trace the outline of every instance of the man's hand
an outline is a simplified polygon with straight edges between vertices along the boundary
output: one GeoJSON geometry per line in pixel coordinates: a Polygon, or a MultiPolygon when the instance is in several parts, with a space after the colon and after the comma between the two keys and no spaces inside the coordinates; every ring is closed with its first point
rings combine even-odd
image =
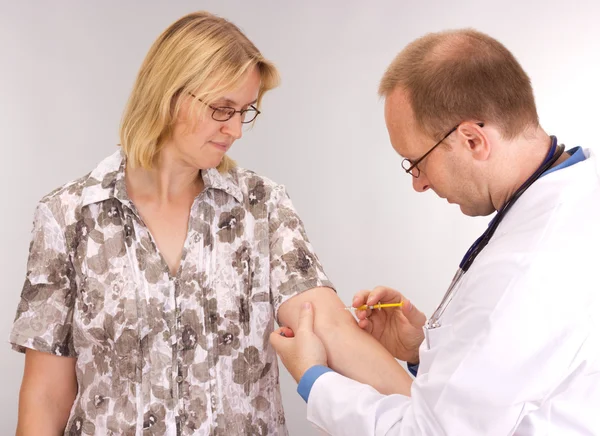
{"type": "Polygon", "coordinates": [[[355,295],[352,305],[358,307],[364,304],[369,305],[404,302],[403,306],[396,308],[365,310],[356,311],[356,315],[359,320],[359,326],[368,332],[384,346],[395,358],[411,363],[419,363],[419,348],[424,338],[423,327],[426,321],[426,316],[415,307],[397,291],[390,288],[380,286],[371,291],[369,290],[361,291],[355,295]]]}
{"type": "Polygon", "coordinates": [[[270,341],[283,363],[294,379],[298,382],[309,368],[316,365],[327,365],[327,357],[325,347],[321,341],[313,331],[314,313],[311,303],[307,302],[303,304],[299,317],[298,327],[296,333],[286,327],[282,327],[270,334],[270,341]]]}

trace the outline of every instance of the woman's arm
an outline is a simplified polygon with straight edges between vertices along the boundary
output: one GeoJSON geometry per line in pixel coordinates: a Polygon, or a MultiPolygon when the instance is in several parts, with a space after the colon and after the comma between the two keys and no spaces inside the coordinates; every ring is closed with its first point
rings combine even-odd
{"type": "Polygon", "coordinates": [[[62,435],[66,426],[77,392],[77,385],[75,367],[76,358],[57,356],[48,353],[27,349],[25,359],[25,368],[20,391],[19,404],[19,412],[16,436],[30,436],[62,435]]]}
{"type": "Polygon", "coordinates": [[[278,314],[280,324],[289,327],[295,331],[297,327],[300,309],[303,302],[308,301],[312,303],[315,315],[314,324],[314,331],[324,344],[327,352],[328,366],[337,372],[351,379],[370,385],[382,394],[401,394],[409,396],[412,383],[412,379],[388,351],[374,338],[359,327],[350,313],[344,309],[344,305],[335,292],[329,288],[314,288],[294,296],[281,305],[278,314]]]}

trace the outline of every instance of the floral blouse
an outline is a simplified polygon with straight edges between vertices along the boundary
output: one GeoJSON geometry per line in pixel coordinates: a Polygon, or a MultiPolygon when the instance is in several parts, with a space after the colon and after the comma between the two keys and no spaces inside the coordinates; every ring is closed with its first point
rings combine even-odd
{"type": "Polygon", "coordinates": [[[10,338],[13,348],[22,352],[29,348],[58,355],[75,357],[78,392],[64,433],[71,435],[287,435],[279,388],[277,358],[268,340],[280,305],[302,291],[321,286],[332,287],[310,245],[301,221],[283,187],[240,167],[222,175],[215,169],[202,171],[205,188],[192,205],[187,236],[179,269],[172,277],[151,236],[125,191],[125,156],[118,150],[88,175],[62,187],[43,198],[36,208],[26,279],[10,338]]]}

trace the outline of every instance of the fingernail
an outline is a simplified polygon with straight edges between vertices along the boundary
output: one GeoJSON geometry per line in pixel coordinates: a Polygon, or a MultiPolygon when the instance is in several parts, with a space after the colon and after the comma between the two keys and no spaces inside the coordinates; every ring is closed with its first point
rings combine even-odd
{"type": "Polygon", "coordinates": [[[412,303],[409,301],[408,302],[409,305],[408,310],[409,312],[412,311],[413,307],[412,303]]]}
{"type": "Polygon", "coordinates": [[[311,304],[309,302],[305,302],[303,305],[304,310],[305,309],[309,309],[311,308],[311,304]]]}

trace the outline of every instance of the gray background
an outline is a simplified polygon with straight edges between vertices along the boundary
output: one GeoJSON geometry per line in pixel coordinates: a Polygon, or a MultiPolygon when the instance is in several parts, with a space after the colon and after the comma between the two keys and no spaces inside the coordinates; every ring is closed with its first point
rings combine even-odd
{"type": "MultiPolygon", "coordinates": [[[[600,150],[597,139],[600,63],[599,2],[506,1],[496,2],[462,0],[398,1],[193,1],[1,1],[0,6],[0,113],[2,164],[0,183],[3,189],[0,228],[2,294],[0,336],[6,343],[0,350],[0,434],[14,433],[23,357],[11,351],[7,341],[24,277],[34,204],[47,192],[90,171],[98,161],[115,150],[121,113],[138,69],[151,43],[168,24],[190,11],[205,9],[234,21],[279,68],[283,78],[282,86],[266,96],[260,122],[233,147],[232,155],[241,164],[286,185],[322,262],[346,304],[357,290],[385,284],[404,291],[425,313],[432,313],[464,252],[485,226],[487,218],[469,219],[431,193],[418,195],[412,190],[410,177],[401,171],[400,160],[390,147],[383,119],[383,105],[376,93],[379,79],[392,58],[407,42],[429,31],[471,26],[497,37],[516,55],[533,80],[542,125],[568,146],[582,145],[600,150]]],[[[305,407],[287,373],[282,374],[282,391],[291,436],[315,434],[305,419],[305,407]]]]}

